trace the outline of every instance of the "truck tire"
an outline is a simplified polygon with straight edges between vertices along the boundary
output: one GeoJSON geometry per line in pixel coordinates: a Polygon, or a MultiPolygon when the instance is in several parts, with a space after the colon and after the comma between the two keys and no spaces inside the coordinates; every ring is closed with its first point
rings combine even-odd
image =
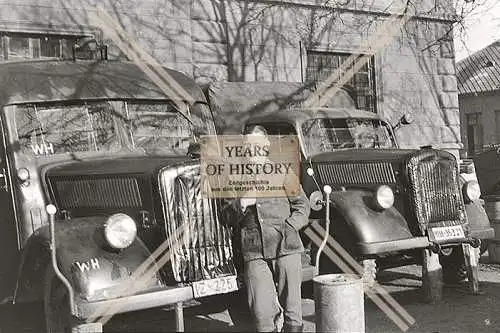
{"type": "Polygon", "coordinates": [[[447,256],[441,256],[440,261],[442,266],[443,278],[443,282],[449,284],[455,284],[463,281],[467,278],[467,274],[465,265],[463,252],[460,246],[453,249],[451,254],[447,256]]]}
{"type": "Polygon", "coordinates": [[[449,262],[442,265],[443,273],[443,282],[449,284],[454,284],[459,283],[463,281],[467,278],[467,274],[465,265],[464,263],[454,262],[449,262]]]}
{"type": "MultiPolygon", "coordinates": [[[[454,249],[450,256],[442,256],[440,260],[442,265],[443,275],[443,283],[454,284],[467,280],[467,272],[464,260],[463,250],[459,247],[454,249]]],[[[488,240],[481,240],[480,249],[480,255],[484,254],[488,248],[488,240]]]]}

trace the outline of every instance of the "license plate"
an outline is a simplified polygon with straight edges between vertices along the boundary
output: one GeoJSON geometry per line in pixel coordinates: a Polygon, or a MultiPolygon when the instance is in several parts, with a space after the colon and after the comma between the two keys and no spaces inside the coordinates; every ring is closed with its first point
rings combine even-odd
{"type": "Polygon", "coordinates": [[[464,232],[462,226],[448,226],[446,227],[440,227],[432,228],[432,230],[435,240],[437,241],[453,239],[461,238],[465,238],[464,232]]]}
{"type": "Polygon", "coordinates": [[[236,276],[227,276],[208,280],[197,281],[192,283],[194,297],[197,298],[209,296],[219,294],[227,293],[238,290],[238,284],[236,276]]]}

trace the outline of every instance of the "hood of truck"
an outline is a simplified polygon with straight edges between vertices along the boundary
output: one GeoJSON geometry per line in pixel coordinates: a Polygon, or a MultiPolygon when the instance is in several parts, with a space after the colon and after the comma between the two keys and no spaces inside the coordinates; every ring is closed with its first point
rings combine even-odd
{"type": "Polygon", "coordinates": [[[162,268],[169,281],[186,282],[214,278],[235,273],[234,269],[230,235],[228,230],[219,222],[217,202],[203,197],[201,193],[199,165],[199,160],[186,157],[146,157],[136,158],[129,157],[104,160],[86,161],[53,167],[47,171],[47,179],[55,202],[60,210],[64,210],[72,217],[92,217],[120,212],[129,215],[136,221],[138,228],[138,237],[153,251],[166,241],[170,248],[179,248],[162,268]],[[182,245],[177,242],[180,229],[186,237],[182,245]]]}
{"type": "Polygon", "coordinates": [[[79,161],[72,163],[66,163],[61,165],[51,166],[47,172],[47,177],[68,176],[90,176],[94,175],[98,176],[113,175],[153,175],[161,168],[169,165],[187,163],[192,164],[195,160],[182,156],[169,157],[161,156],[147,157],[141,156],[139,157],[130,157],[106,159],[79,161]]]}
{"type": "Polygon", "coordinates": [[[69,212],[72,217],[80,217],[101,214],[109,214],[119,212],[126,212],[135,218],[146,212],[151,216],[161,217],[161,211],[156,204],[159,200],[158,187],[158,178],[161,170],[167,168],[175,168],[186,165],[199,165],[199,160],[183,157],[149,157],[132,157],[78,161],[50,167],[44,176],[51,196],[58,209],[69,212]]]}
{"type": "Polygon", "coordinates": [[[408,155],[417,151],[412,149],[348,149],[344,150],[341,150],[317,154],[311,157],[311,162],[316,163],[338,162],[340,161],[345,162],[368,161],[373,161],[396,162],[405,159],[408,155]]]}

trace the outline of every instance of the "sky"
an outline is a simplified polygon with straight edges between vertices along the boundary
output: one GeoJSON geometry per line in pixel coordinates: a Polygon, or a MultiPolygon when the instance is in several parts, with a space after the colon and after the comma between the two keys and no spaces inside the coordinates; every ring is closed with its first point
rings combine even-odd
{"type": "Polygon", "coordinates": [[[500,39],[500,0],[475,0],[476,8],[473,13],[467,16],[464,23],[464,30],[458,29],[455,30],[455,40],[456,60],[459,61],[473,53],[487,46],[495,41],[500,39]]]}

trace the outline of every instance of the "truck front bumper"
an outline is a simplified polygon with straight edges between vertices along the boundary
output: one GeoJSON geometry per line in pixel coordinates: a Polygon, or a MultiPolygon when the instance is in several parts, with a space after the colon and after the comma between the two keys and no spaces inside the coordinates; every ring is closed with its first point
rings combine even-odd
{"type": "Polygon", "coordinates": [[[161,290],[151,291],[145,293],[111,299],[88,302],[83,302],[78,305],[78,317],[83,318],[89,318],[96,319],[103,317],[112,316],[116,314],[147,309],[169,305],[194,299],[193,290],[191,286],[184,286],[182,287],[173,287],[168,289],[162,288],[161,290]]]}
{"type": "MultiPolygon", "coordinates": [[[[427,237],[415,237],[413,238],[391,241],[368,243],[357,243],[361,255],[372,255],[404,250],[424,248],[431,248],[433,244],[429,240],[427,237]]],[[[472,229],[469,233],[469,237],[477,239],[491,239],[495,237],[494,228],[486,228],[484,229],[472,229]]]]}
{"type": "Polygon", "coordinates": [[[472,237],[483,240],[484,239],[491,239],[495,238],[495,232],[493,228],[487,228],[483,229],[471,229],[469,234],[472,237]]]}
{"type": "Polygon", "coordinates": [[[394,240],[381,242],[365,243],[358,243],[357,245],[361,255],[372,255],[405,250],[413,249],[426,248],[432,245],[427,237],[413,237],[408,239],[394,240]]]}
{"type": "MultiPolygon", "coordinates": [[[[84,319],[88,319],[95,321],[102,317],[106,318],[117,314],[166,306],[193,300],[197,298],[191,285],[179,286],[163,287],[160,289],[153,290],[133,295],[102,300],[83,302],[78,303],[77,308],[77,317],[84,319]]],[[[230,290],[226,292],[214,293],[205,296],[212,296],[221,295],[225,293],[230,293],[237,290],[230,290]]]]}

